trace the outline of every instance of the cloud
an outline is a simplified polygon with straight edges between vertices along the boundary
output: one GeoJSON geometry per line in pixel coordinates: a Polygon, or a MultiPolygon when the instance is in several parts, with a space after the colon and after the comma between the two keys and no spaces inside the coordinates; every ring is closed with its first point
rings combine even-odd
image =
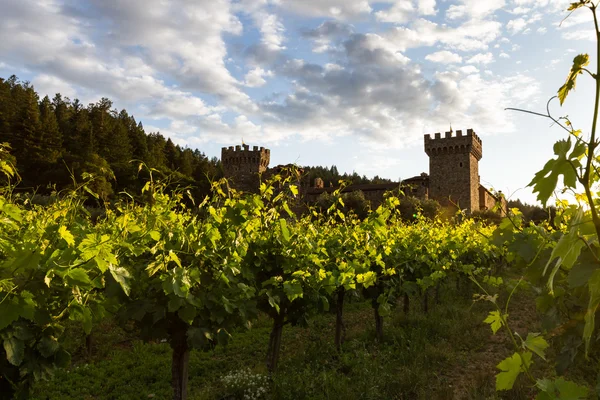
{"type": "Polygon", "coordinates": [[[457,4],[450,5],[446,13],[446,19],[453,20],[464,18],[482,19],[505,6],[505,0],[487,0],[483,1],[479,0],[459,0],[457,4]]]}
{"type": "Polygon", "coordinates": [[[513,35],[521,31],[527,26],[527,22],[526,20],[522,18],[517,18],[519,19],[510,20],[507,24],[507,30],[513,35]]]}
{"type": "Polygon", "coordinates": [[[335,20],[329,20],[324,22],[316,28],[302,32],[303,36],[312,40],[314,44],[313,51],[319,53],[327,51],[331,49],[331,42],[340,38],[344,38],[350,35],[353,31],[352,26],[346,24],[335,20]]]}
{"type": "Polygon", "coordinates": [[[500,34],[501,24],[495,21],[480,21],[474,20],[466,22],[454,28],[446,25],[440,25],[424,19],[419,19],[413,23],[410,27],[395,27],[386,32],[382,33],[381,36],[387,39],[400,51],[405,51],[406,49],[424,46],[432,46],[439,43],[451,49],[465,51],[469,51],[484,50],[488,48],[488,44],[497,38],[500,34]]]}
{"type": "Polygon", "coordinates": [[[287,0],[285,1],[276,1],[275,4],[282,9],[288,11],[304,16],[311,17],[323,17],[339,19],[350,19],[359,17],[359,16],[371,13],[372,9],[368,0],[356,0],[352,1],[342,0],[287,0]]]}
{"type": "Polygon", "coordinates": [[[416,10],[411,0],[397,0],[388,10],[377,11],[375,15],[377,19],[382,22],[390,22],[400,24],[404,23],[412,18],[416,14],[416,10]]]}
{"type": "Polygon", "coordinates": [[[245,85],[249,87],[259,87],[263,86],[266,82],[265,77],[269,77],[273,76],[272,71],[266,71],[259,67],[256,67],[248,72],[245,76],[245,85]]]}
{"type": "Polygon", "coordinates": [[[472,64],[489,64],[495,61],[492,52],[487,52],[489,53],[479,53],[472,57],[467,60],[467,63],[472,64]]]}
{"type": "Polygon", "coordinates": [[[419,0],[418,3],[418,10],[421,15],[434,15],[438,12],[435,8],[436,4],[436,0],[419,0]]]}
{"type": "Polygon", "coordinates": [[[457,63],[462,63],[462,57],[458,54],[447,51],[439,51],[426,56],[425,59],[432,62],[448,64],[457,63]]]}
{"type": "Polygon", "coordinates": [[[468,127],[474,119],[481,131],[500,132],[514,129],[501,107],[536,98],[537,81],[524,75],[506,76],[479,71],[495,60],[488,47],[501,42],[502,26],[493,13],[501,7],[536,7],[531,4],[518,5],[508,0],[473,1],[459,0],[450,6],[446,18],[455,13],[451,24],[432,18],[445,4],[431,0],[377,0],[182,0],[176,3],[157,0],[85,0],[4,0],[7,6],[0,22],[0,63],[28,68],[40,92],[59,91],[71,96],[112,97],[118,107],[127,107],[152,130],[159,129],[182,145],[197,146],[206,143],[232,143],[243,139],[264,143],[293,140],[330,140],[348,134],[371,149],[383,146],[397,148],[421,140],[421,134],[447,126],[448,121],[468,127]],[[434,72],[429,63],[423,73],[423,60],[437,63],[434,72]],[[528,86],[514,97],[519,84],[528,86]],[[469,65],[459,65],[466,59],[469,65]]]}
{"type": "Polygon", "coordinates": [[[37,92],[42,96],[47,95],[51,98],[56,94],[59,93],[64,97],[68,97],[74,99],[77,93],[75,88],[67,82],[55,76],[44,74],[40,74],[35,76],[32,82],[37,92]]]}
{"type": "Polygon", "coordinates": [[[562,36],[565,40],[576,41],[585,41],[583,40],[596,41],[596,34],[593,28],[591,29],[583,29],[564,32],[563,31],[562,36]]]}

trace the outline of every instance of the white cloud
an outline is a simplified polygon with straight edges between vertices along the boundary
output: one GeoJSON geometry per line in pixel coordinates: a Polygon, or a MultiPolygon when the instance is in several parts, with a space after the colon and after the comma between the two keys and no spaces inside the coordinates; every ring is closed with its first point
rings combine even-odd
{"type": "Polygon", "coordinates": [[[182,0],[176,3],[153,0],[107,0],[81,3],[75,0],[62,0],[63,8],[43,0],[3,0],[8,3],[0,23],[0,64],[26,66],[32,71],[34,85],[42,92],[57,91],[74,96],[84,94],[94,99],[104,95],[113,98],[117,107],[126,107],[149,122],[168,127],[160,130],[179,144],[194,146],[208,142],[229,143],[243,139],[264,143],[281,141],[287,138],[327,140],[348,134],[370,146],[400,147],[415,141],[415,132],[431,131],[447,123],[447,116],[452,114],[453,124],[467,126],[475,119],[481,131],[496,132],[513,129],[501,107],[534,98],[537,82],[523,75],[509,76],[481,71],[495,60],[488,47],[509,41],[501,37],[502,25],[493,14],[502,7],[535,7],[502,0],[478,1],[460,0],[451,6],[446,17],[462,20],[446,25],[418,17],[436,15],[436,7],[445,8],[444,3],[433,0],[182,0]],[[426,60],[440,64],[432,77],[430,66],[423,72],[423,56],[413,61],[406,54],[421,54],[430,47],[426,60]],[[371,30],[367,24],[377,19],[404,26],[382,24],[371,30]],[[279,91],[269,94],[268,77],[277,76],[277,81],[270,82],[279,91]],[[296,50],[308,43],[318,55],[296,50]],[[527,85],[526,93],[513,94],[520,85],[527,85]],[[375,3],[383,6],[378,13],[373,11],[375,3]],[[247,93],[261,93],[253,99],[247,93]],[[465,58],[470,65],[459,66],[465,58]]]}
{"type": "Polygon", "coordinates": [[[461,72],[465,74],[472,74],[480,72],[478,71],[480,70],[476,67],[472,65],[466,65],[468,66],[463,66],[458,69],[461,72]]]}
{"type": "Polygon", "coordinates": [[[514,14],[525,14],[531,11],[531,8],[521,7],[520,6],[515,8],[511,11],[510,12],[514,14]]]}
{"type": "Polygon", "coordinates": [[[578,30],[563,32],[562,37],[567,40],[576,41],[581,41],[585,40],[594,41],[596,40],[596,32],[592,29],[578,30]]]}
{"type": "Polygon", "coordinates": [[[245,85],[249,87],[259,87],[263,86],[266,82],[265,77],[272,77],[273,75],[272,71],[266,71],[260,67],[256,67],[248,72],[245,76],[245,85]]]}
{"type": "MultiPolygon", "coordinates": [[[[76,97],[76,89],[72,86],[66,81],[56,77],[42,73],[34,77],[32,82],[37,92],[42,96],[47,95],[51,98],[57,93],[59,93],[64,97],[69,97],[73,99],[76,97]]],[[[0,63],[0,67],[2,67],[2,63],[0,63]]]]}
{"type": "Polygon", "coordinates": [[[415,8],[411,0],[398,0],[389,8],[390,9],[378,11],[374,14],[378,20],[384,22],[389,22],[401,24],[404,23],[414,16],[417,10],[415,8]]]}
{"type": "Polygon", "coordinates": [[[472,57],[467,60],[467,63],[472,64],[489,64],[494,62],[495,61],[492,53],[488,52],[489,53],[479,53],[472,57]]]}
{"type": "Polygon", "coordinates": [[[541,27],[537,29],[537,33],[541,34],[545,34],[547,32],[547,28],[545,27],[541,27]]]}
{"type": "Polygon", "coordinates": [[[274,1],[274,4],[283,9],[301,15],[311,17],[324,17],[340,19],[350,19],[359,17],[359,16],[371,13],[372,9],[368,0],[357,0],[353,1],[341,0],[287,0],[285,1],[274,1]]]}
{"type": "Polygon", "coordinates": [[[446,18],[452,20],[469,17],[475,19],[480,19],[484,18],[505,6],[505,0],[458,0],[458,4],[454,4],[450,5],[446,13],[446,18]]]}
{"type": "Polygon", "coordinates": [[[506,53],[503,52],[499,54],[500,59],[501,58],[505,58],[506,59],[510,58],[510,55],[506,53]]]}
{"type": "Polygon", "coordinates": [[[427,55],[425,58],[426,60],[437,63],[449,64],[458,63],[462,63],[462,57],[458,54],[447,51],[440,51],[427,55]]]}
{"type": "Polygon", "coordinates": [[[422,15],[434,15],[438,12],[435,8],[436,4],[436,0],[418,0],[418,10],[421,16],[422,15]]]}
{"type": "Polygon", "coordinates": [[[423,19],[419,19],[413,23],[410,27],[396,27],[382,34],[382,36],[388,39],[400,52],[410,48],[425,46],[431,46],[440,43],[452,49],[466,51],[484,50],[488,48],[488,44],[494,40],[499,36],[501,28],[501,23],[494,21],[469,21],[455,28],[449,27],[445,25],[439,25],[433,22],[423,19]]]}
{"type": "Polygon", "coordinates": [[[507,24],[507,30],[513,35],[523,30],[527,24],[526,20],[522,18],[517,18],[519,19],[510,20],[507,24]]]}

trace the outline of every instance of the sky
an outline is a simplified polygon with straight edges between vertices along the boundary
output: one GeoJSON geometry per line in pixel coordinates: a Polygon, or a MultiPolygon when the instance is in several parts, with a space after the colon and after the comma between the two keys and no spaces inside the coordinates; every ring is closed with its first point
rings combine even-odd
{"type": "MultiPolygon", "coordinates": [[[[244,143],[271,148],[271,164],[336,165],[339,171],[399,180],[428,171],[428,160],[423,148],[423,134],[472,128],[483,140],[483,157],[479,165],[481,184],[532,204],[536,199],[527,185],[553,154],[552,144],[566,133],[543,118],[504,109],[509,106],[542,112],[565,80],[575,55],[589,52],[595,70],[595,38],[591,11],[583,8],[565,19],[569,0],[54,0],[0,0],[0,78],[15,75],[32,83],[41,96],[59,93],[87,104],[108,96],[118,110],[125,108],[150,132],[159,131],[181,145],[202,150],[208,157],[220,157],[221,147],[244,143]]],[[[576,88],[562,108],[555,99],[549,106],[556,118],[567,114],[584,134],[590,133],[593,107],[593,81],[582,74],[576,88]]]]}

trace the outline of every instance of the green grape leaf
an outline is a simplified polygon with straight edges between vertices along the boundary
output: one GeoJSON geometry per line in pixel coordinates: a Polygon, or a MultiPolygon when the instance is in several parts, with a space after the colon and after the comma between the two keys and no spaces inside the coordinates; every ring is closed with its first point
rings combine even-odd
{"type": "Polygon", "coordinates": [[[532,353],[528,352],[522,353],[522,356],[526,365],[522,365],[522,359],[520,353],[515,353],[498,364],[496,367],[502,371],[496,375],[496,391],[505,390],[511,390],[518,376],[524,369],[524,368],[530,366],[532,353]]]}
{"type": "Polygon", "coordinates": [[[69,309],[69,319],[71,320],[78,321],[82,322],[83,328],[85,333],[89,335],[91,333],[92,325],[92,315],[91,311],[89,307],[84,306],[76,303],[71,305],[69,309]]]}
{"type": "Polygon", "coordinates": [[[589,3],[589,0],[580,0],[579,2],[575,2],[571,3],[570,4],[567,10],[568,11],[573,11],[584,6],[589,3]]]}
{"type": "MultiPolygon", "coordinates": [[[[499,311],[491,311],[488,316],[484,321],[486,323],[490,324],[492,330],[494,334],[502,327],[503,323],[501,316],[499,311]]],[[[509,314],[505,314],[503,318],[507,318],[509,314]]]]}
{"type": "Polygon", "coordinates": [[[1,211],[5,213],[8,217],[18,222],[22,222],[22,212],[18,207],[14,205],[9,203],[5,203],[0,210],[1,211]]]}
{"type": "Polygon", "coordinates": [[[588,283],[589,287],[590,297],[588,307],[586,311],[585,318],[585,323],[583,336],[585,343],[586,353],[586,357],[589,350],[590,341],[595,327],[595,315],[599,305],[600,305],[600,269],[593,274],[588,283]]]}
{"type": "Polygon", "coordinates": [[[584,400],[588,398],[588,388],[567,380],[561,377],[554,380],[547,379],[539,379],[536,383],[537,388],[541,391],[536,397],[536,400],[584,400]]]}
{"type": "Polygon", "coordinates": [[[523,342],[523,346],[537,354],[540,357],[545,360],[545,351],[549,346],[546,340],[538,333],[528,333],[526,340],[523,342]]]}
{"type": "Polygon", "coordinates": [[[563,183],[565,187],[571,188],[575,188],[577,181],[577,174],[574,168],[580,162],[567,159],[567,153],[571,147],[571,138],[567,140],[561,140],[555,143],[554,148],[554,152],[557,158],[549,160],[545,165],[543,169],[536,173],[533,179],[528,185],[528,187],[533,187],[533,192],[537,194],[538,200],[545,206],[557,186],[559,176],[563,175],[563,183]]]}
{"type": "Polygon", "coordinates": [[[60,345],[56,339],[56,338],[48,336],[44,336],[38,343],[36,347],[40,352],[43,357],[47,358],[53,355],[57,352],[60,347],[60,345]]]}
{"type": "MultiPolygon", "coordinates": [[[[575,57],[573,61],[573,66],[572,66],[566,81],[561,87],[558,91],[558,97],[562,106],[568,94],[571,90],[575,89],[577,76],[578,75],[583,73],[583,68],[589,64],[589,58],[588,54],[580,54],[575,57]]],[[[572,3],[569,9],[573,9],[573,10],[582,6],[581,3],[572,3]],[[574,8],[570,8],[577,4],[579,4],[574,8]]]]}
{"type": "Polygon", "coordinates": [[[364,288],[367,288],[375,284],[377,276],[375,272],[371,271],[368,271],[367,273],[361,274],[356,275],[356,277],[357,283],[362,284],[364,288]]]}
{"type": "Polygon", "coordinates": [[[581,226],[581,222],[584,216],[583,208],[580,207],[577,211],[576,215],[571,219],[568,233],[562,235],[553,250],[543,272],[545,274],[548,268],[553,261],[557,259],[548,280],[548,287],[552,295],[553,292],[554,278],[561,266],[567,269],[571,269],[579,257],[581,251],[585,244],[579,237],[579,230],[581,226]]]}
{"type": "Polygon", "coordinates": [[[272,307],[276,309],[277,313],[281,312],[280,311],[279,301],[279,297],[277,296],[272,296],[270,292],[267,292],[268,300],[268,301],[271,306],[272,307]]]}
{"type": "Polygon", "coordinates": [[[19,366],[23,362],[24,354],[24,342],[16,338],[11,335],[3,340],[3,346],[6,353],[6,358],[11,365],[19,366]]]}
{"type": "Polygon", "coordinates": [[[578,261],[573,267],[569,273],[568,278],[568,284],[571,289],[581,287],[587,284],[589,280],[592,276],[594,272],[600,268],[600,266],[591,256],[585,257],[592,253],[586,250],[581,256],[578,261]]]}
{"type": "Polygon", "coordinates": [[[298,298],[302,298],[303,296],[303,292],[302,285],[298,282],[294,280],[295,281],[287,282],[287,281],[283,283],[284,293],[285,291],[286,295],[290,301],[292,301],[298,298]]]}
{"type": "Polygon", "coordinates": [[[153,239],[155,241],[159,241],[161,237],[160,233],[157,231],[153,230],[148,233],[152,240],[153,239]]]}
{"type": "Polygon", "coordinates": [[[20,307],[11,300],[7,299],[0,303],[0,331],[2,330],[18,319],[20,314],[20,307]]]}
{"type": "Polygon", "coordinates": [[[113,277],[119,284],[127,296],[131,295],[130,294],[130,286],[131,276],[128,270],[121,266],[116,266],[111,263],[110,262],[109,267],[110,272],[113,277]]]}
{"type": "Polygon", "coordinates": [[[75,268],[70,270],[69,270],[65,276],[67,283],[71,285],[87,287],[91,286],[91,281],[88,276],[85,270],[81,268],[75,268]]]}
{"type": "Polygon", "coordinates": [[[68,245],[70,247],[74,246],[75,242],[74,237],[70,231],[68,230],[66,226],[60,226],[59,230],[58,228],[58,233],[59,235],[68,245]]]}
{"type": "Polygon", "coordinates": [[[190,325],[192,324],[197,314],[196,308],[191,305],[188,304],[183,307],[180,308],[177,313],[178,315],[182,320],[190,325]]]}
{"type": "Polygon", "coordinates": [[[283,239],[284,243],[288,243],[290,240],[290,234],[289,229],[288,229],[286,220],[282,218],[282,219],[279,220],[279,223],[283,239]]]}

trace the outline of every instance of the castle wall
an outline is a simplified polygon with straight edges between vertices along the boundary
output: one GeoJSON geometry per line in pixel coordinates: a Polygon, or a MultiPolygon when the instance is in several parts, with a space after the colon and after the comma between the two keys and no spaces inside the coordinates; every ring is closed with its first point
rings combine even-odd
{"type": "Polygon", "coordinates": [[[257,192],[259,188],[259,174],[263,173],[267,170],[270,160],[270,150],[263,147],[253,146],[252,151],[248,145],[238,146],[222,147],[221,160],[224,174],[230,181],[230,186],[238,190],[252,192],[257,192]]]}
{"type": "MultiPolygon", "coordinates": [[[[492,209],[498,200],[503,201],[503,209],[507,209],[505,198],[497,199],[489,191],[479,184],[478,162],[482,157],[482,141],[472,129],[468,129],[465,136],[459,129],[453,137],[452,132],[446,132],[443,138],[439,132],[433,138],[429,135],[424,136],[425,151],[429,157],[429,175],[424,173],[399,183],[375,185],[355,185],[345,188],[342,192],[362,191],[366,199],[371,201],[374,208],[381,204],[385,191],[397,189],[400,184],[404,193],[421,199],[435,199],[443,206],[456,205],[470,213],[479,210],[492,209]]],[[[251,151],[248,145],[222,148],[222,162],[224,173],[233,188],[244,191],[257,192],[259,188],[260,176],[267,177],[285,170],[285,165],[269,169],[270,150],[255,145],[251,151]]],[[[315,202],[319,195],[325,191],[332,192],[336,188],[324,188],[322,179],[317,179],[313,188],[306,179],[302,179],[302,171],[299,171],[297,183],[305,200],[309,202],[315,202]]]]}
{"type": "Polygon", "coordinates": [[[485,187],[481,186],[479,188],[479,194],[480,210],[483,211],[487,210],[491,210],[495,207],[497,200],[485,187]]]}
{"type": "Polygon", "coordinates": [[[479,210],[479,178],[478,163],[482,156],[482,141],[470,128],[465,137],[460,130],[456,132],[456,136],[452,136],[452,132],[447,132],[443,138],[440,133],[436,133],[434,139],[429,135],[425,135],[425,150],[430,159],[429,188],[429,197],[438,201],[444,206],[457,205],[468,212],[479,210]]]}

